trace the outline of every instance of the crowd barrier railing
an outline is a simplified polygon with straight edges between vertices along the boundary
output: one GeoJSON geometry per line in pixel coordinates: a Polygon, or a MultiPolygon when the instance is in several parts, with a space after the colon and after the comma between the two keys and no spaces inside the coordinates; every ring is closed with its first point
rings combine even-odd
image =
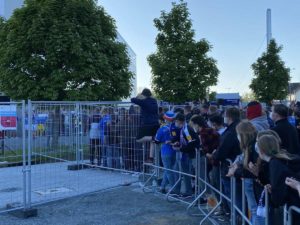
{"type": "MultiPolygon", "coordinates": [[[[192,216],[199,216],[203,217],[200,222],[200,225],[205,223],[207,220],[213,224],[218,224],[215,217],[212,217],[213,213],[221,206],[224,201],[227,201],[230,206],[230,225],[237,225],[237,217],[239,216],[243,225],[246,224],[252,225],[249,217],[247,208],[246,204],[245,187],[245,183],[244,179],[241,180],[242,184],[242,208],[240,209],[236,203],[237,197],[237,185],[236,187],[237,180],[234,176],[230,178],[231,190],[231,197],[226,196],[223,191],[221,177],[221,173],[219,173],[220,185],[220,189],[218,189],[212,185],[209,181],[207,173],[207,160],[205,156],[201,156],[201,150],[199,149],[196,150],[196,156],[195,173],[193,174],[184,173],[181,168],[177,171],[178,170],[164,168],[164,167],[159,165],[159,155],[160,155],[158,146],[157,146],[155,155],[156,159],[154,164],[150,163],[143,163],[147,167],[153,168],[153,172],[146,182],[144,184],[143,189],[145,193],[148,190],[157,193],[157,186],[154,188],[149,186],[150,181],[154,178],[158,179],[160,174],[164,171],[168,171],[179,175],[179,177],[165,195],[167,201],[171,202],[176,201],[183,203],[187,205],[186,209],[188,214],[192,216]],[[172,196],[172,193],[175,188],[182,180],[184,176],[188,176],[195,179],[195,189],[194,198],[190,201],[189,201],[172,196]],[[211,207],[203,207],[199,200],[206,195],[208,189],[213,192],[217,195],[221,197],[217,200],[215,205],[211,207]],[[204,169],[204,177],[201,177],[202,173],[201,168],[201,162],[205,164],[204,169]],[[199,210],[200,214],[194,213],[193,209],[199,210]],[[204,157],[204,160],[201,160],[201,157],[204,157]]],[[[265,188],[265,210],[266,214],[264,220],[266,225],[270,225],[269,222],[269,196],[267,188],[265,188]]],[[[226,161],[232,166],[232,161],[228,159],[226,161]]],[[[294,207],[290,210],[296,210],[294,207]]],[[[219,171],[221,169],[219,166],[219,171]]]]}
{"type": "Polygon", "coordinates": [[[284,218],[284,225],[291,225],[295,224],[294,220],[293,219],[293,214],[297,213],[300,217],[300,208],[295,206],[286,207],[288,206],[286,205],[285,204],[284,211],[285,212],[284,215],[285,215],[284,218]]]}

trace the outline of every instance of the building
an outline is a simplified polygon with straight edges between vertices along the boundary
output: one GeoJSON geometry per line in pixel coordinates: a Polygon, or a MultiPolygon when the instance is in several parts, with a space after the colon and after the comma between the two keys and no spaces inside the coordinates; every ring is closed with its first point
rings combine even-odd
{"type": "MultiPolygon", "coordinates": [[[[124,43],[127,47],[127,53],[130,59],[130,62],[129,69],[134,75],[134,76],[131,82],[132,86],[131,97],[133,97],[137,95],[137,78],[136,59],[136,55],[135,53],[130,46],[121,35],[118,31],[117,34],[117,41],[124,43]]],[[[8,19],[13,13],[13,11],[17,8],[22,7],[24,1],[22,0],[0,0],[0,16],[5,17],[3,18],[8,19]]]]}
{"type": "Polygon", "coordinates": [[[289,86],[289,100],[292,101],[299,101],[300,103],[300,83],[290,83],[289,86]]]}
{"type": "Polygon", "coordinates": [[[130,46],[121,35],[118,31],[117,34],[117,40],[122,43],[126,45],[127,49],[127,53],[129,58],[130,58],[130,62],[129,69],[134,75],[134,76],[131,82],[132,84],[132,86],[131,97],[135,97],[137,94],[137,77],[136,60],[136,55],[135,53],[130,46]]]}
{"type": "Polygon", "coordinates": [[[219,105],[226,106],[239,106],[240,104],[240,97],[239,93],[219,93],[217,94],[216,95],[217,102],[219,105]]]}

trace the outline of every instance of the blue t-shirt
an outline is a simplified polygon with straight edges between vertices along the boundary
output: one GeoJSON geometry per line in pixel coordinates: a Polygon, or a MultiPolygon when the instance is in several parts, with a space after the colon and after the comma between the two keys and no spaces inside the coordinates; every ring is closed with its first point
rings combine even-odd
{"type": "Polygon", "coordinates": [[[110,115],[104,115],[100,121],[99,128],[100,126],[100,137],[101,141],[104,141],[104,138],[106,134],[107,128],[107,124],[111,122],[112,119],[110,115]]]}
{"type": "Polygon", "coordinates": [[[288,120],[291,125],[296,127],[296,118],[294,116],[290,116],[289,115],[288,120]]]}
{"type": "Polygon", "coordinates": [[[161,149],[161,154],[164,155],[171,155],[175,154],[175,152],[170,144],[166,144],[167,141],[171,141],[171,138],[170,125],[165,125],[160,128],[159,129],[156,134],[155,141],[161,143],[163,143],[161,149]]]}

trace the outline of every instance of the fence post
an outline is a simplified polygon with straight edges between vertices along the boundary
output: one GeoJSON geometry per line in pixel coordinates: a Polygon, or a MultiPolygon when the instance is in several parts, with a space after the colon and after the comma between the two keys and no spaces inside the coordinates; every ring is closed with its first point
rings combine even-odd
{"type": "Polygon", "coordinates": [[[31,208],[31,151],[32,133],[33,126],[32,121],[32,105],[31,100],[28,100],[28,141],[28,171],[28,193],[27,191],[28,197],[28,207],[31,208]]]}
{"type": "Polygon", "coordinates": [[[269,225],[269,194],[267,189],[265,186],[265,208],[266,214],[265,221],[265,225],[269,225]]]}
{"type": "Polygon", "coordinates": [[[23,99],[22,104],[22,115],[21,113],[22,119],[22,157],[23,165],[22,169],[23,179],[23,202],[24,208],[26,211],[27,207],[27,194],[26,189],[27,191],[26,178],[27,173],[26,158],[26,138],[25,121],[26,116],[25,111],[25,102],[23,99]]]}
{"type": "MultiPolygon", "coordinates": [[[[246,207],[245,202],[246,204],[245,197],[245,180],[246,179],[242,178],[242,210],[243,214],[247,216],[248,213],[246,211],[246,207]]],[[[243,217],[243,219],[242,224],[245,225],[245,221],[243,217]]]]}
{"type": "Polygon", "coordinates": [[[232,222],[231,220],[232,225],[236,225],[236,213],[235,209],[234,205],[235,207],[236,197],[236,179],[235,177],[231,177],[231,216],[232,222]]]}

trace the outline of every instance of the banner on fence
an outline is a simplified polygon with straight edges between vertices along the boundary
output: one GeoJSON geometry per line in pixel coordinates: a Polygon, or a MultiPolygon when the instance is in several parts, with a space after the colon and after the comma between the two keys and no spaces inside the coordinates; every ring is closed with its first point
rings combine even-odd
{"type": "Polygon", "coordinates": [[[0,105],[0,131],[11,130],[16,130],[17,128],[17,109],[16,105],[0,105]]]}

